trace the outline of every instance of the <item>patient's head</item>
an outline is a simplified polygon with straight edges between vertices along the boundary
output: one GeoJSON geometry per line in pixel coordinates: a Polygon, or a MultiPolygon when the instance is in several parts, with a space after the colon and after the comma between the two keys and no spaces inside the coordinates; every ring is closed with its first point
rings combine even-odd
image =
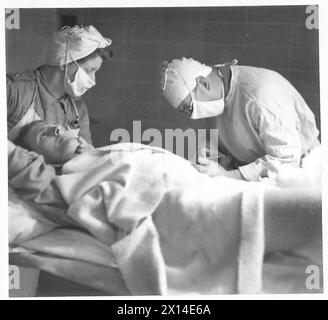
{"type": "Polygon", "coordinates": [[[79,145],[78,137],[74,131],[65,129],[62,125],[52,124],[45,121],[37,120],[39,121],[34,121],[24,126],[21,131],[19,136],[15,142],[19,145],[29,150],[34,151],[44,156],[45,162],[52,164],[62,164],[75,156],[75,152],[79,145]]]}

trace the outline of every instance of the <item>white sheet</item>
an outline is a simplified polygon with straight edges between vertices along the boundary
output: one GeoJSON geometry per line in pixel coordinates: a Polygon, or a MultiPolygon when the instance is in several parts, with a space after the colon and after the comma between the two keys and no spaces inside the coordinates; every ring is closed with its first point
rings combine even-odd
{"type": "Polygon", "coordinates": [[[110,292],[112,276],[99,279],[95,273],[90,272],[91,265],[109,272],[115,271],[122,276],[123,282],[130,294],[210,294],[233,293],[261,293],[262,267],[264,242],[263,233],[262,185],[223,178],[210,178],[199,173],[185,160],[172,154],[159,149],[136,145],[128,151],[131,145],[117,146],[108,149],[96,150],[73,160],[65,169],[68,174],[58,177],[57,183],[65,200],[70,206],[67,214],[89,233],[53,230],[36,238],[16,244],[27,249],[36,251],[40,254],[25,254],[29,264],[74,280],[83,283],[88,279],[88,285],[110,292]],[[66,268],[50,261],[64,259],[69,262],[66,268]],[[123,148],[125,151],[110,152],[110,150],[123,148]],[[45,254],[50,255],[48,261],[45,254]]]}

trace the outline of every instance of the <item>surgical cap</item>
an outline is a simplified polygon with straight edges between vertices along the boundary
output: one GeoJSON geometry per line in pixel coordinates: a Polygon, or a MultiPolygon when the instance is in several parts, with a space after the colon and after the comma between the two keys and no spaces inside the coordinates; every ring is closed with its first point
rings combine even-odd
{"type": "Polygon", "coordinates": [[[66,27],[59,31],[53,33],[53,36],[50,42],[46,56],[45,63],[49,65],[53,65],[57,66],[62,65],[84,58],[99,48],[104,48],[111,45],[111,39],[105,38],[91,25],[90,26],[82,27],[77,26],[73,27],[66,27]]]}
{"type": "Polygon", "coordinates": [[[207,77],[213,69],[191,58],[182,58],[180,59],[175,59],[170,63],[164,62],[165,66],[162,72],[162,79],[161,79],[163,95],[167,100],[173,107],[177,108],[181,103],[191,92],[196,86],[196,78],[200,76],[207,77]]]}

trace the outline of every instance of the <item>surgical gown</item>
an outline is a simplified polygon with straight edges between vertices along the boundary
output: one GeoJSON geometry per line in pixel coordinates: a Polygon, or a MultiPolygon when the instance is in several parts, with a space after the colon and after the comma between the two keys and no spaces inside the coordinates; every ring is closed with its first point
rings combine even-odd
{"type": "Polygon", "coordinates": [[[318,138],[319,132],[316,126],[314,115],[298,91],[282,76],[276,72],[262,68],[243,66],[231,66],[231,76],[230,89],[225,99],[225,109],[223,114],[217,117],[208,119],[211,128],[218,128],[218,146],[235,159],[239,165],[239,169],[245,180],[256,181],[270,169],[270,163],[276,161],[294,166],[299,166],[301,158],[317,144],[319,144],[318,138]]]}

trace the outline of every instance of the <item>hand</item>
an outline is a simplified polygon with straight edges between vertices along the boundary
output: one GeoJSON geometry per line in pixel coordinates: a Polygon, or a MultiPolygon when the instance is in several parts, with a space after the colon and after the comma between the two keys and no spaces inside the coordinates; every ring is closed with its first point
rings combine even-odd
{"type": "Polygon", "coordinates": [[[208,160],[208,164],[194,164],[193,166],[200,172],[212,177],[217,176],[227,176],[228,171],[226,170],[219,164],[216,161],[208,160]]]}
{"type": "Polygon", "coordinates": [[[78,137],[78,140],[80,144],[79,145],[76,151],[77,154],[81,154],[82,153],[90,150],[94,148],[94,147],[87,142],[84,138],[80,137],[78,137]]]}
{"type": "MultiPolygon", "coordinates": [[[[212,156],[211,155],[210,148],[206,147],[201,149],[197,158],[197,164],[206,165],[208,165],[211,159],[210,159],[207,158],[212,156]]],[[[232,158],[231,157],[220,152],[217,152],[216,155],[217,155],[217,159],[212,159],[213,161],[217,162],[225,169],[227,169],[231,163],[232,162],[232,158]]]]}
{"type": "Polygon", "coordinates": [[[196,160],[196,163],[202,165],[209,165],[210,159],[209,161],[208,157],[210,154],[210,148],[206,147],[201,149],[200,150],[196,160]]]}
{"type": "Polygon", "coordinates": [[[233,159],[231,156],[223,154],[222,153],[218,161],[221,166],[226,169],[227,169],[232,165],[233,159]]]}

